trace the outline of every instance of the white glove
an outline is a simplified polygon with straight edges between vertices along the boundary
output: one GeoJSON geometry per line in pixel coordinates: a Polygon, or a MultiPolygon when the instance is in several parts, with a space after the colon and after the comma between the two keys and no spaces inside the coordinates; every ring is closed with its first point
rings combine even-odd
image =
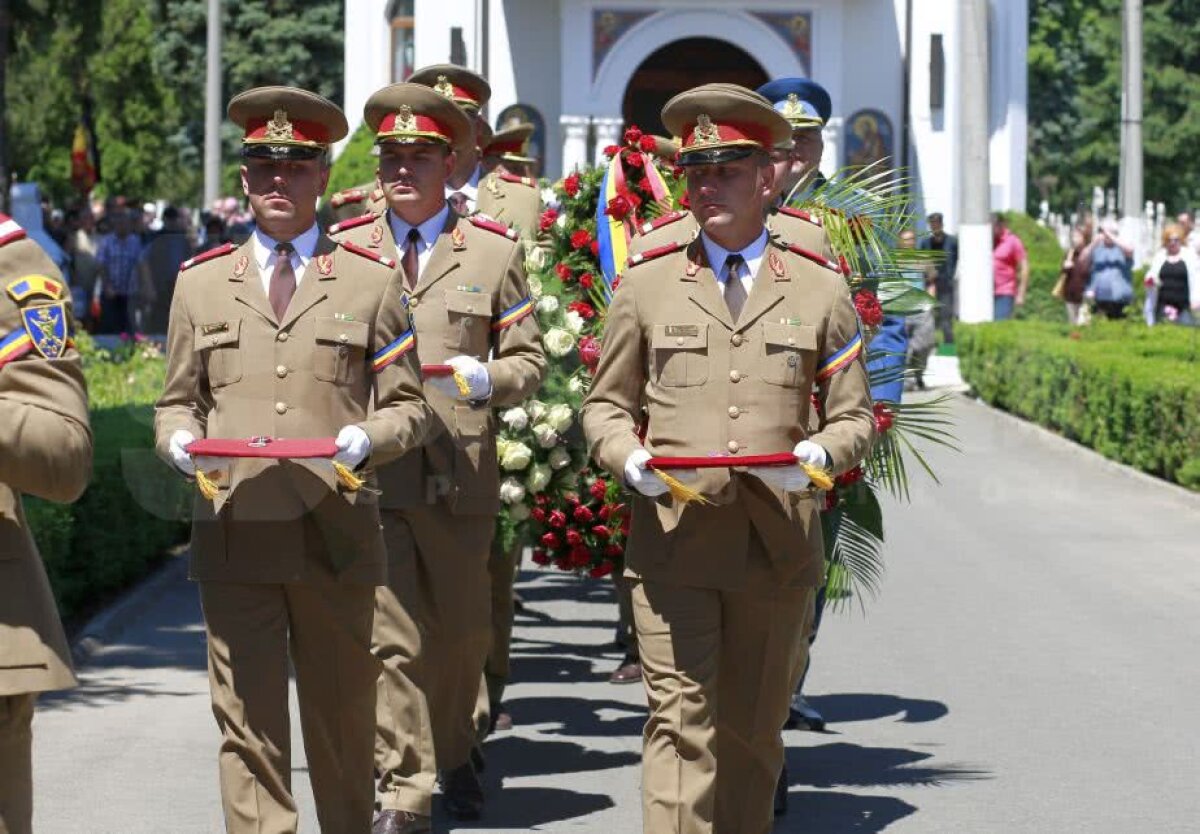
{"type": "MultiPolygon", "coordinates": [[[[624,466],[624,473],[626,485],[647,497],[656,497],[669,491],[667,485],[653,472],[647,469],[646,463],[653,457],[645,448],[639,448],[630,454],[624,466]]],[[[699,475],[696,469],[672,470],[672,476],[683,483],[692,482],[698,479],[699,475]]]]}
{"type": "Polygon", "coordinates": [[[772,488],[789,492],[797,492],[809,487],[811,480],[800,464],[806,463],[823,468],[828,465],[828,455],[822,447],[810,441],[805,440],[794,446],[793,453],[798,460],[796,465],[774,467],[770,466],[748,467],[746,471],[772,488]]]}
{"type": "Polygon", "coordinates": [[[177,430],[169,437],[168,450],[173,463],[182,473],[189,477],[194,477],[196,466],[190,454],[184,448],[196,440],[195,436],[187,430],[177,430]]]}
{"type": "Polygon", "coordinates": [[[427,382],[449,397],[460,400],[477,401],[485,400],[491,396],[492,386],[489,373],[485,365],[472,356],[460,355],[448,359],[446,363],[465,379],[470,389],[465,396],[460,392],[452,376],[430,378],[427,382]]]}
{"type": "Polygon", "coordinates": [[[342,464],[352,470],[356,469],[367,457],[371,450],[371,442],[367,434],[361,427],[352,424],[344,427],[340,430],[335,440],[338,451],[333,458],[334,462],[342,464]]]}

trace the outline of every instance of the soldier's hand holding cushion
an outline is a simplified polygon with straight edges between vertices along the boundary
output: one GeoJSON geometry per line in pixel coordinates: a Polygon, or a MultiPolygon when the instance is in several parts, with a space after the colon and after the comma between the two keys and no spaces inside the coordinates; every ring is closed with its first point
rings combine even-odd
{"type": "MultiPolygon", "coordinates": [[[[668,487],[659,476],[647,468],[647,463],[653,456],[642,447],[629,454],[624,469],[624,475],[627,486],[648,497],[656,497],[669,491],[668,487]]],[[[683,483],[698,480],[698,471],[694,469],[672,470],[672,476],[683,483]]]]}
{"type": "Polygon", "coordinates": [[[186,451],[186,447],[197,440],[191,431],[177,430],[171,436],[168,442],[169,453],[173,463],[181,472],[190,477],[195,475],[196,467],[191,455],[186,451]]]}
{"type": "Polygon", "coordinates": [[[449,358],[446,363],[454,368],[455,373],[465,379],[469,390],[465,394],[459,390],[454,377],[435,377],[428,381],[438,390],[450,397],[462,400],[481,401],[489,398],[492,391],[492,385],[489,373],[485,365],[473,357],[464,355],[449,358]]]}
{"type": "Polygon", "coordinates": [[[828,455],[822,447],[811,441],[805,440],[797,444],[792,453],[798,458],[796,465],[776,467],[749,467],[746,471],[773,488],[791,492],[797,492],[808,487],[811,480],[802,467],[805,463],[822,468],[828,467],[828,455]]]}
{"type": "Polygon", "coordinates": [[[351,469],[356,469],[369,456],[371,449],[371,442],[365,431],[357,425],[347,425],[340,430],[335,440],[338,451],[333,458],[334,462],[340,463],[351,469]]]}

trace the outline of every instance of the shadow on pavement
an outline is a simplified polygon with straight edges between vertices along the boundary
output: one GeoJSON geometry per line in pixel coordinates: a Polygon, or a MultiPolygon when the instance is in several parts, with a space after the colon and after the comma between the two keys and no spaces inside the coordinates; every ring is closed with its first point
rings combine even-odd
{"type": "Polygon", "coordinates": [[[774,834],[809,834],[814,831],[823,834],[840,834],[851,832],[880,832],[893,823],[914,813],[919,809],[897,798],[859,795],[846,793],[811,791],[792,791],[789,796],[789,813],[775,820],[774,834]]]}
{"type": "Polygon", "coordinates": [[[561,697],[529,697],[505,702],[518,726],[534,724],[553,723],[561,724],[561,730],[541,730],[541,732],[574,737],[608,737],[626,736],[640,738],[646,719],[645,707],[614,700],[586,699],[561,697]],[[603,717],[602,712],[619,713],[611,718],[603,717]]]}
{"type": "Polygon", "coordinates": [[[585,749],[582,745],[570,742],[536,740],[515,736],[504,736],[489,740],[486,745],[487,767],[483,775],[490,781],[496,779],[500,773],[505,777],[517,777],[598,771],[621,767],[640,762],[640,752],[605,752],[585,749]]]}
{"type": "Polygon", "coordinates": [[[864,693],[847,693],[815,696],[806,696],[809,703],[822,714],[828,723],[854,722],[880,719],[895,715],[903,714],[898,720],[904,723],[919,723],[935,721],[947,715],[950,710],[943,702],[933,700],[905,698],[893,695],[864,693]]]}
{"type": "Polygon", "coordinates": [[[788,747],[787,762],[790,786],[804,785],[818,788],[904,786],[941,786],[951,783],[991,778],[990,771],[958,764],[913,766],[930,760],[934,754],[901,748],[875,748],[846,743],[836,743],[811,747],[788,747]]]}
{"type": "MultiPolygon", "coordinates": [[[[613,807],[612,799],[605,795],[577,792],[564,789],[527,787],[508,787],[501,790],[489,790],[483,820],[462,823],[461,827],[473,830],[484,829],[527,829],[581,817],[613,807]]],[[[435,823],[448,824],[441,818],[440,803],[435,802],[435,823]]],[[[456,826],[449,824],[449,830],[455,830],[456,826]]],[[[435,831],[444,830],[435,826],[435,831]]]]}
{"type": "Polygon", "coordinates": [[[533,657],[517,655],[511,658],[511,680],[524,684],[592,682],[606,680],[610,671],[593,671],[593,663],[589,660],[565,658],[560,656],[533,657]]]}

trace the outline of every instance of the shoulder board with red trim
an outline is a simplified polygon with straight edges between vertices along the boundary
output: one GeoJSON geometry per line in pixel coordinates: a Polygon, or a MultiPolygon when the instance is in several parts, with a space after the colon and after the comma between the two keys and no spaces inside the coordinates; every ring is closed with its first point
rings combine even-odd
{"type": "Polygon", "coordinates": [[[339,245],[347,251],[369,260],[394,269],[397,263],[392,259],[346,241],[338,241],[339,245]]]}
{"type": "Polygon", "coordinates": [[[840,264],[819,254],[795,244],[787,243],[786,247],[789,251],[805,258],[819,265],[837,273],[842,275],[842,268],[840,264]]]}
{"type": "Polygon", "coordinates": [[[777,209],[778,213],[797,218],[808,222],[819,227],[823,226],[822,221],[805,210],[784,206],[777,209]]]}
{"type": "Polygon", "coordinates": [[[637,230],[637,234],[645,234],[676,222],[688,216],[689,212],[680,211],[676,211],[664,215],[643,224],[637,230]]]}
{"type": "Polygon", "coordinates": [[[201,253],[184,262],[180,267],[181,272],[203,263],[231,253],[238,247],[231,243],[225,243],[201,253]]]}
{"type": "Polygon", "coordinates": [[[508,238],[512,240],[516,240],[520,237],[515,230],[500,222],[480,213],[476,213],[466,218],[476,227],[508,238]]]}
{"type": "Polygon", "coordinates": [[[524,177],[506,173],[499,173],[499,178],[506,182],[520,184],[529,187],[536,187],[537,184],[535,180],[529,177],[524,177]]]}
{"type": "Polygon", "coordinates": [[[20,240],[26,237],[26,232],[16,221],[0,212],[0,246],[20,240]]]}
{"type": "Polygon", "coordinates": [[[356,203],[365,200],[367,196],[365,192],[360,189],[354,188],[341,191],[333,195],[331,199],[331,204],[337,208],[348,203],[356,203]]]}
{"type": "Polygon", "coordinates": [[[329,227],[327,234],[331,236],[335,234],[349,230],[368,223],[375,219],[375,215],[369,212],[334,224],[329,227]]]}
{"type": "Polygon", "coordinates": [[[644,252],[635,254],[630,256],[627,263],[628,267],[636,266],[683,249],[688,245],[688,241],[676,241],[664,245],[652,248],[644,252]]]}

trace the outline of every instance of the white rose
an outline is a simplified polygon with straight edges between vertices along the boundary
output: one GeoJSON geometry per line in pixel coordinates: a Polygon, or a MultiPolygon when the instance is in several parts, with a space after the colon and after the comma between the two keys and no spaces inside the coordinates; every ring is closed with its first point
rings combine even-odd
{"type": "Polygon", "coordinates": [[[543,335],[543,343],[546,349],[553,357],[560,358],[567,355],[575,348],[575,337],[569,331],[559,328],[552,328],[543,335]]]}
{"type": "Polygon", "coordinates": [[[500,459],[500,465],[503,470],[512,472],[527,469],[532,459],[532,450],[523,443],[514,441],[507,444],[502,457],[500,459]]]}
{"type": "Polygon", "coordinates": [[[530,275],[527,280],[529,291],[532,298],[537,299],[542,297],[543,290],[541,280],[536,276],[530,275]]]}
{"type": "Polygon", "coordinates": [[[496,439],[497,459],[502,460],[506,452],[506,449],[511,445],[511,441],[510,441],[498,436],[496,439]]]}
{"type": "Polygon", "coordinates": [[[546,423],[535,424],[532,430],[537,440],[540,447],[546,449],[553,448],[558,442],[558,434],[552,426],[546,423]]]}
{"type": "Polygon", "coordinates": [[[566,327],[572,334],[577,335],[581,333],[585,327],[586,321],[580,314],[574,311],[570,311],[566,313],[565,319],[566,327]]]}
{"type": "Polygon", "coordinates": [[[510,520],[516,522],[520,522],[529,518],[530,514],[530,509],[524,502],[511,505],[508,509],[508,515],[510,520]]]}
{"type": "Polygon", "coordinates": [[[509,504],[519,504],[524,498],[526,494],[525,487],[516,478],[508,477],[501,482],[499,488],[499,496],[502,502],[509,504]]]}
{"type": "Polygon", "coordinates": [[[544,315],[554,314],[559,308],[559,303],[558,298],[552,295],[547,295],[540,298],[537,304],[537,308],[538,312],[544,315]]]}
{"type": "Polygon", "coordinates": [[[552,469],[556,471],[560,470],[567,466],[571,463],[571,455],[565,447],[559,446],[551,451],[548,461],[552,469]]]}
{"type": "Polygon", "coordinates": [[[548,411],[548,407],[544,402],[536,400],[530,400],[528,406],[528,412],[530,420],[535,423],[542,421],[548,411]]]}
{"type": "Polygon", "coordinates": [[[530,470],[525,483],[529,491],[536,494],[542,492],[549,485],[552,475],[550,467],[544,464],[535,464],[530,470]]]}
{"type": "Polygon", "coordinates": [[[564,433],[571,425],[573,421],[573,412],[569,405],[562,402],[551,407],[546,416],[546,422],[558,433],[564,433]]]}
{"type": "Polygon", "coordinates": [[[529,423],[529,415],[522,407],[515,407],[504,411],[500,414],[500,419],[510,431],[519,432],[525,429],[529,423]]]}
{"type": "Polygon", "coordinates": [[[570,392],[578,394],[584,392],[587,388],[587,382],[582,377],[574,376],[568,381],[568,389],[570,392]]]}
{"type": "Polygon", "coordinates": [[[545,266],[545,250],[529,242],[525,241],[526,255],[525,261],[527,274],[531,274],[539,271],[545,266]]]}

